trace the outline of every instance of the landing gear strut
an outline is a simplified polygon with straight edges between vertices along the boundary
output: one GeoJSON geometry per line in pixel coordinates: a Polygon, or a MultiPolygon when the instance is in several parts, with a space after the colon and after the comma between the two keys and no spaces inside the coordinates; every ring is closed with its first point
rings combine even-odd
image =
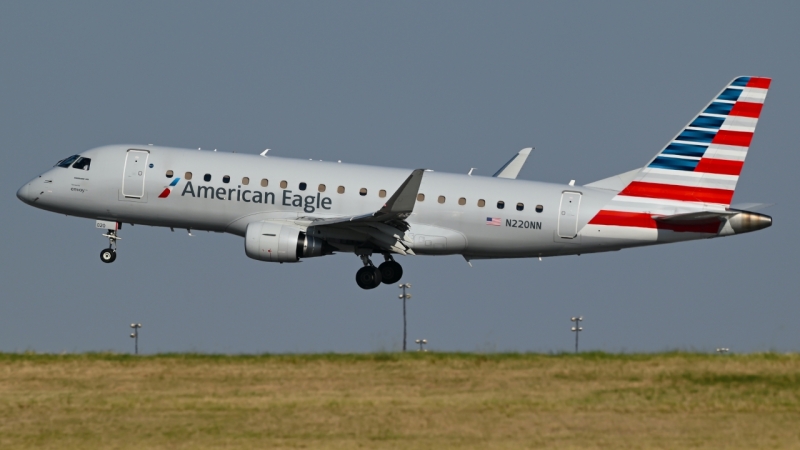
{"type": "Polygon", "coordinates": [[[102,262],[107,263],[111,263],[115,261],[117,256],[116,252],[117,240],[122,239],[117,235],[117,231],[109,229],[106,234],[102,234],[109,239],[109,244],[108,248],[102,250],[100,254],[100,258],[102,262]]]}
{"type": "Polygon", "coordinates": [[[360,255],[360,258],[365,266],[357,271],[356,277],[356,281],[359,287],[363,289],[374,289],[382,283],[389,284],[395,283],[401,279],[403,272],[401,265],[393,260],[391,256],[387,254],[384,255],[385,261],[379,267],[375,267],[368,255],[360,255]]]}

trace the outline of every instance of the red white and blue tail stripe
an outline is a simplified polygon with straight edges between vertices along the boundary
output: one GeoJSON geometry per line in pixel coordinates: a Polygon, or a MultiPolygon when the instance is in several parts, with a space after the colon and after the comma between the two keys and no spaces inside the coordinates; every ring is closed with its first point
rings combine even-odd
{"type": "MultiPolygon", "coordinates": [[[[658,224],[652,217],[661,213],[667,215],[689,210],[712,210],[723,211],[730,205],[771,81],[768,77],[738,77],[731,82],[643,168],[638,172],[633,180],[618,193],[616,197],[591,220],[588,224],[646,228],[664,228],[664,224],[658,224]]],[[[672,230],[675,231],[716,232],[716,224],[672,230]]]]}

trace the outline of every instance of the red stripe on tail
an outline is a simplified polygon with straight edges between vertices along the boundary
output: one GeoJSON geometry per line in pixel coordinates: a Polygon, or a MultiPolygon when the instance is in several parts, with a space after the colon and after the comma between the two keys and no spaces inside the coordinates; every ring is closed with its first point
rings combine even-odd
{"type": "Polygon", "coordinates": [[[712,141],[712,144],[732,145],[734,146],[749,147],[753,136],[753,132],[746,132],[723,130],[719,130],[712,141]]]}
{"type": "Polygon", "coordinates": [[[618,195],[650,198],[712,203],[729,205],[735,191],[722,189],[654,183],[637,181],[633,181],[622,191],[618,195]]]}
{"type": "Polygon", "coordinates": [[[760,103],[756,103],[740,101],[735,103],[732,109],[729,114],[731,116],[735,116],[755,118],[759,118],[761,111],[764,105],[760,103]]]}
{"type": "Polygon", "coordinates": [[[741,161],[725,160],[709,158],[702,158],[693,171],[698,172],[731,175],[740,175],[744,163],[741,161]]]}
{"type": "Polygon", "coordinates": [[[766,78],[752,77],[748,82],[746,87],[758,88],[769,89],[771,82],[771,78],[766,78]]]}

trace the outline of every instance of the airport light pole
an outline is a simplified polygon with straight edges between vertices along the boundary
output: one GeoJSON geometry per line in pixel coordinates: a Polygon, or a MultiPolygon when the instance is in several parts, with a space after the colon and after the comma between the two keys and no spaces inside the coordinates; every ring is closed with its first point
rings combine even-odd
{"type": "Polygon", "coordinates": [[[582,316],[577,316],[579,317],[572,317],[570,321],[575,322],[575,326],[571,327],[571,331],[575,332],[576,339],[575,342],[575,353],[577,353],[578,352],[579,334],[583,329],[584,328],[580,327],[580,322],[584,320],[582,316]]]}
{"type": "Polygon", "coordinates": [[[130,334],[130,337],[134,339],[135,341],[135,354],[139,355],[138,354],[138,330],[142,327],[142,323],[133,323],[129,326],[134,329],[134,332],[130,334]]]}
{"type": "Polygon", "coordinates": [[[722,354],[727,353],[729,352],[729,348],[717,348],[716,351],[717,353],[722,354]]]}
{"type": "Polygon", "coordinates": [[[424,349],[423,346],[428,343],[426,339],[416,339],[415,341],[419,346],[420,347],[418,351],[423,352],[425,352],[428,351],[424,349]]]}
{"type": "Polygon", "coordinates": [[[411,288],[411,283],[403,283],[398,286],[404,292],[398,297],[403,300],[403,340],[402,351],[405,352],[406,350],[407,330],[406,311],[406,300],[411,298],[411,294],[407,294],[405,290],[411,288]]]}

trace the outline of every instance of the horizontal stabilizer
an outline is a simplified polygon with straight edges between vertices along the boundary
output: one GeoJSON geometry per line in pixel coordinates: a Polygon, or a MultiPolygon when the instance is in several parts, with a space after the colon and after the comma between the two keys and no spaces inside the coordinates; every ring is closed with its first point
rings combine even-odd
{"type": "Polygon", "coordinates": [[[516,179],[520,171],[533,148],[525,148],[521,150],[510,160],[497,171],[492,177],[511,179],[516,179]]]}
{"type": "Polygon", "coordinates": [[[667,216],[660,216],[656,215],[652,216],[654,220],[661,223],[679,225],[702,224],[715,223],[740,213],[738,211],[698,211],[700,212],[695,212],[679,214],[667,216]]]}
{"type": "Polygon", "coordinates": [[[771,203],[741,203],[743,204],[730,205],[730,209],[734,210],[747,211],[755,211],[769,207],[775,205],[771,203]]]}

